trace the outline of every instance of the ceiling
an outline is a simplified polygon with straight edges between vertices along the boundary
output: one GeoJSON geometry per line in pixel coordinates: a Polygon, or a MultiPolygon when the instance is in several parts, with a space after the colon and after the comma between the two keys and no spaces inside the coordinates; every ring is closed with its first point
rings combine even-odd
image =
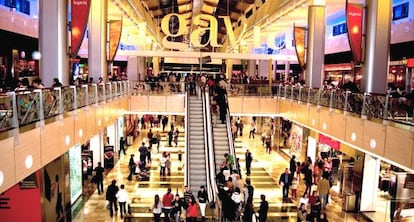
{"type": "MultiPolygon", "coordinates": [[[[240,33],[241,18],[246,17],[247,29],[243,36],[243,44],[253,45],[253,26],[260,26],[261,34],[261,38],[265,38],[270,33],[286,32],[288,30],[293,30],[293,25],[302,26],[307,26],[307,22],[308,6],[312,0],[113,0],[109,1],[108,12],[108,18],[123,18],[123,28],[122,41],[141,46],[141,49],[151,50],[158,49],[162,49],[161,41],[165,34],[161,30],[161,21],[167,14],[174,13],[184,16],[185,20],[186,34],[175,37],[168,37],[169,41],[189,43],[189,33],[198,28],[208,28],[210,24],[207,16],[229,16],[236,35],[240,33]],[[193,24],[195,15],[200,15],[200,24],[196,26],[193,24]]],[[[334,16],[339,11],[344,11],[346,0],[326,0],[326,17],[334,16]]],[[[226,46],[224,50],[229,51],[234,50],[226,43],[227,39],[227,32],[222,19],[218,19],[218,43],[226,46]]],[[[169,29],[172,34],[177,32],[179,25],[178,19],[175,17],[170,18],[169,29]]],[[[199,38],[202,43],[208,40],[209,36],[209,32],[203,32],[199,38]]],[[[202,51],[215,51],[219,49],[214,49],[210,46],[200,49],[202,51]]],[[[353,0],[352,2],[364,3],[364,0],[353,0]]]]}

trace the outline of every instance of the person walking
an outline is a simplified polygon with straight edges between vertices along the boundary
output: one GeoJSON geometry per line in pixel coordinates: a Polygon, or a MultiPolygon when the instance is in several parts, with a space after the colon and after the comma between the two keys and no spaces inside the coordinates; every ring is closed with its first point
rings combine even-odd
{"type": "Polygon", "coordinates": [[[161,139],[161,135],[160,135],[159,131],[157,131],[155,136],[156,140],[157,148],[157,153],[159,153],[160,143],[161,139]]]}
{"type": "Polygon", "coordinates": [[[128,200],[128,194],[126,190],[125,189],[124,190],[125,186],[123,183],[120,187],[120,190],[117,192],[116,197],[119,204],[120,210],[120,214],[121,220],[125,214],[126,216],[127,211],[126,208],[126,204],[128,200]]]}
{"type": "Polygon", "coordinates": [[[292,177],[296,176],[294,175],[296,171],[296,156],[294,155],[293,154],[290,160],[289,168],[290,172],[292,175],[292,177]]]}
{"type": "Polygon", "coordinates": [[[248,150],[250,149],[247,149],[245,155],[245,159],[246,171],[246,175],[249,176],[250,176],[251,172],[251,164],[253,159],[252,158],[252,153],[248,150]]]}
{"type": "Polygon", "coordinates": [[[291,176],[289,172],[288,168],[285,168],[285,172],[281,174],[279,179],[279,183],[282,187],[283,199],[285,201],[288,199],[289,189],[290,184],[291,186],[291,180],[292,182],[291,176]]]}
{"type": "Polygon", "coordinates": [[[95,181],[97,185],[98,195],[99,195],[104,192],[103,187],[103,177],[104,169],[101,165],[101,162],[97,162],[98,166],[94,168],[95,174],[95,181]]]}
{"type": "Polygon", "coordinates": [[[119,190],[118,186],[116,184],[116,180],[112,180],[110,185],[107,188],[106,195],[106,199],[108,202],[109,206],[110,216],[113,217],[113,213],[118,211],[117,200],[116,195],[119,190]]]}
{"type": "Polygon", "coordinates": [[[144,165],[146,164],[146,160],[148,151],[148,149],[145,145],[145,142],[142,142],[142,144],[139,148],[138,150],[140,154],[140,162],[144,164],[144,165]]]}
{"type": "Polygon", "coordinates": [[[170,131],[168,133],[168,146],[171,147],[172,147],[172,142],[174,134],[174,129],[170,129],[170,131]]]}
{"type": "Polygon", "coordinates": [[[202,222],[206,221],[205,220],[205,215],[206,205],[208,201],[208,196],[204,186],[200,186],[200,190],[198,192],[197,196],[200,209],[200,213],[202,217],[202,222]]]}
{"type": "Polygon", "coordinates": [[[175,196],[174,200],[172,202],[172,206],[171,215],[174,216],[175,222],[181,222],[181,218],[180,218],[183,206],[183,202],[180,198],[179,194],[177,193],[175,196]]]}
{"type": "Polygon", "coordinates": [[[329,175],[327,173],[323,173],[322,178],[319,182],[317,186],[317,191],[318,189],[319,197],[321,202],[321,206],[324,210],[326,206],[327,205],[329,192],[330,190],[330,186],[328,178],[329,175]]]}
{"type": "Polygon", "coordinates": [[[160,222],[160,217],[162,210],[162,204],[161,202],[158,194],[157,193],[154,197],[154,202],[150,210],[152,210],[152,211],[154,218],[154,222],[160,222]]]}
{"type": "Polygon", "coordinates": [[[127,178],[128,180],[132,180],[132,176],[135,174],[136,168],[136,164],[134,158],[134,154],[131,154],[130,157],[128,165],[129,169],[129,171],[130,171],[128,176],[127,178]]]}
{"type": "Polygon", "coordinates": [[[123,137],[121,137],[120,139],[119,146],[120,144],[119,153],[119,157],[121,156],[121,152],[123,152],[124,155],[126,155],[125,146],[125,141],[123,137]]]}
{"type": "Polygon", "coordinates": [[[263,193],[260,197],[261,200],[258,212],[259,214],[259,221],[262,222],[266,222],[267,218],[268,210],[269,208],[268,201],[266,201],[266,197],[263,193]]]}
{"type": "Polygon", "coordinates": [[[170,214],[172,207],[172,202],[174,199],[174,197],[172,193],[171,194],[171,190],[170,186],[167,190],[167,193],[163,195],[162,204],[162,211],[164,215],[164,222],[169,222],[170,220],[170,214]]]}

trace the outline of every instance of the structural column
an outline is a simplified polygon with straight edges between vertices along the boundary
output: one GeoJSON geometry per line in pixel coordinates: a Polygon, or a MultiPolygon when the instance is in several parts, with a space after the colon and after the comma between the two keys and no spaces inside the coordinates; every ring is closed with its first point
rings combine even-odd
{"type": "Polygon", "coordinates": [[[127,72],[128,80],[133,81],[138,81],[139,79],[139,77],[138,72],[139,74],[138,67],[138,57],[134,56],[128,56],[127,65],[127,72]]]}
{"type": "Polygon", "coordinates": [[[107,62],[107,7],[108,9],[107,1],[97,0],[91,0],[90,12],[88,26],[88,71],[89,77],[92,77],[97,80],[100,76],[107,82],[108,69],[107,62]]]}
{"type": "Polygon", "coordinates": [[[39,0],[39,47],[41,55],[41,58],[39,62],[40,70],[40,77],[47,88],[53,84],[53,78],[58,78],[65,85],[69,85],[69,62],[67,42],[67,8],[68,4],[67,0],[62,0],[58,1],[54,0],[39,0]]]}
{"type": "Polygon", "coordinates": [[[255,76],[256,74],[256,60],[248,60],[248,74],[249,78],[251,76],[255,76]]]}
{"type": "Polygon", "coordinates": [[[153,75],[156,76],[159,74],[160,70],[160,66],[159,59],[161,58],[157,57],[153,57],[153,61],[152,59],[153,65],[153,75]]]}
{"type": "Polygon", "coordinates": [[[307,46],[306,61],[305,82],[307,86],[312,87],[318,88],[322,86],[323,70],[324,62],[325,40],[325,28],[326,24],[325,13],[325,7],[323,1],[318,1],[314,0],[312,5],[309,6],[308,11],[308,31],[307,46]],[[320,4],[316,4],[316,2],[323,2],[320,4]]]}
{"type": "Polygon", "coordinates": [[[381,161],[377,158],[375,158],[365,152],[364,166],[364,170],[363,172],[361,198],[360,211],[375,211],[376,209],[377,192],[378,188],[380,168],[380,163],[381,161]]]}
{"type": "Polygon", "coordinates": [[[272,76],[274,76],[273,73],[273,63],[272,59],[269,59],[268,62],[268,76],[269,84],[272,84],[272,81],[274,77],[272,76]]]}
{"type": "Polygon", "coordinates": [[[232,76],[233,62],[233,60],[231,59],[226,59],[226,78],[230,80],[231,80],[232,76]]]}
{"type": "Polygon", "coordinates": [[[287,61],[285,63],[285,69],[284,73],[285,71],[284,81],[287,82],[290,80],[290,63],[291,62],[287,61]]]}
{"type": "Polygon", "coordinates": [[[366,39],[365,62],[363,65],[363,69],[362,88],[364,92],[373,93],[386,93],[388,66],[389,48],[390,40],[391,20],[392,0],[367,0],[366,27],[366,39]]]}

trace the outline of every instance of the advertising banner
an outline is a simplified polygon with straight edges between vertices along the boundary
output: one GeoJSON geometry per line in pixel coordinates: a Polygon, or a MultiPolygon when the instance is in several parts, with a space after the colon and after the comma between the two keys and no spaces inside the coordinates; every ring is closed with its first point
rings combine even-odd
{"type": "Polygon", "coordinates": [[[71,0],[71,49],[70,54],[72,58],[76,57],[82,42],[87,24],[89,15],[90,7],[90,0],[71,0]]]}
{"type": "Polygon", "coordinates": [[[348,33],[348,37],[351,50],[353,57],[354,63],[356,64],[360,64],[362,60],[362,35],[363,13],[363,5],[359,4],[354,4],[350,3],[349,4],[347,0],[346,9],[346,20],[348,33]]]}
{"type": "Polygon", "coordinates": [[[114,60],[116,53],[118,49],[121,37],[122,31],[122,20],[113,20],[109,22],[109,29],[110,33],[109,40],[109,59],[108,59],[110,63],[114,60]]]}
{"type": "Polygon", "coordinates": [[[298,27],[294,26],[294,41],[295,49],[299,64],[302,69],[305,69],[305,48],[306,32],[306,28],[304,27],[298,27]]]}
{"type": "Polygon", "coordinates": [[[105,146],[104,147],[104,168],[113,168],[114,166],[114,146],[112,145],[107,145],[105,146]]]}

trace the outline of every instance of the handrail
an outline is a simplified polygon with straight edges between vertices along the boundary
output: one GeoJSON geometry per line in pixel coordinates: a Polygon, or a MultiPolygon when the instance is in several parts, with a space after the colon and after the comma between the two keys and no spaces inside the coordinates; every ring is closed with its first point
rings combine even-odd
{"type": "Polygon", "coordinates": [[[212,192],[212,199],[208,199],[211,201],[215,203],[218,199],[217,197],[218,193],[218,189],[217,185],[215,181],[215,174],[210,172],[216,172],[216,168],[214,150],[215,150],[213,140],[213,130],[211,116],[211,111],[210,107],[211,107],[210,103],[210,99],[208,87],[206,86],[205,92],[204,93],[205,97],[206,108],[205,112],[207,120],[207,127],[208,131],[207,133],[208,137],[209,153],[208,151],[209,159],[209,164],[210,180],[209,180],[212,192]]]}
{"type": "Polygon", "coordinates": [[[187,131],[188,132],[184,133],[185,145],[185,150],[186,148],[185,155],[186,157],[184,163],[186,169],[184,172],[184,176],[185,180],[184,185],[189,185],[189,173],[188,175],[189,169],[189,144],[188,129],[189,131],[188,124],[189,126],[188,119],[188,115],[189,117],[188,110],[189,110],[188,106],[189,102],[188,98],[188,94],[189,93],[185,92],[185,114],[186,114],[184,117],[185,131],[187,131]]]}
{"type": "Polygon", "coordinates": [[[208,133],[208,122],[207,117],[208,119],[207,110],[208,110],[207,105],[207,99],[204,88],[200,88],[199,92],[201,95],[203,109],[202,114],[203,112],[204,132],[204,143],[205,155],[206,163],[205,161],[206,173],[206,187],[209,201],[214,201],[213,191],[211,185],[212,184],[211,179],[211,167],[211,160],[210,156],[211,148],[210,143],[211,138],[211,134],[208,133]]]}
{"type": "Polygon", "coordinates": [[[225,101],[227,105],[226,120],[226,124],[227,132],[228,136],[227,136],[229,143],[229,147],[230,155],[234,156],[233,157],[234,164],[233,166],[239,173],[239,169],[237,168],[236,159],[236,155],[234,145],[233,134],[232,136],[231,128],[232,124],[230,120],[230,112],[228,106],[228,101],[227,94],[225,94],[225,101]]]}

